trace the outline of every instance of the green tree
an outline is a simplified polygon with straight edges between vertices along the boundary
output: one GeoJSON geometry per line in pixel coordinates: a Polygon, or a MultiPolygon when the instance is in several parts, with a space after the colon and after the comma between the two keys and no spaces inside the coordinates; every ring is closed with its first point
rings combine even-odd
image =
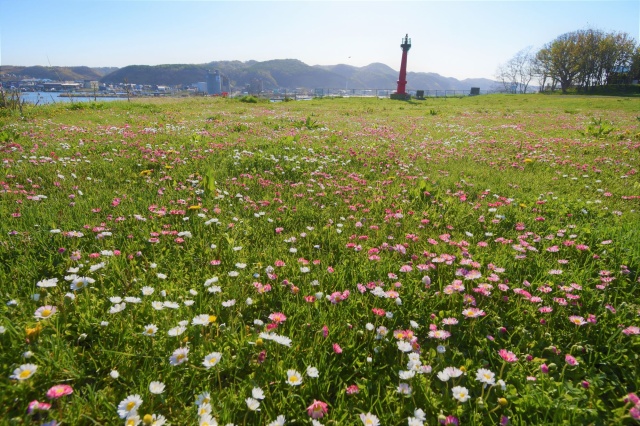
{"type": "Polygon", "coordinates": [[[568,89],[573,83],[580,70],[578,60],[578,38],[576,33],[567,33],[558,37],[553,41],[544,46],[537,54],[536,56],[544,65],[547,70],[550,77],[559,83],[562,91],[566,93],[568,89]]]}
{"type": "Polygon", "coordinates": [[[591,87],[607,84],[610,80],[612,73],[618,75],[621,70],[627,70],[632,67],[637,49],[636,41],[627,33],[605,33],[599,30],[590,29],[571,32],[561,35],[538,51],[533,62],[533,69],[544,88],[547,80],[551,79],[551,88],[559,84],[562,91],[566,93],[569,88],[574,86],[581,90],[587,90],[591,87]]]}

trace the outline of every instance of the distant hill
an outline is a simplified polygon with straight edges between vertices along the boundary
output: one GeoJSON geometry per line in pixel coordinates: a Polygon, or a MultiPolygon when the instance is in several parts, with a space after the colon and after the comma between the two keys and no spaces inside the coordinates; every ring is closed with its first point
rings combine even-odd
{"type": "MultiPolygon", "coordinates": [[[[98,80],[106,84],[128,83],[172,86],[206,81],[207,70],[217,69],[230,80],[232,89],[241,89],[260,80],[264,90],[305,88],[362,89],[395,89],[399,72],[382,63],[374,63],[361,67],[356,67],[344,64],[310,66],[296,59],[278,59],[260,62],[256,61],[216,61],[204,64],[170,64],[153,66],[145,65],[132,65],[120,68],[58,67],[30,67],[4,66],[0,67],[0,75],[3,79],[46,78],[53,80],[98,80]]],[[[487,90],[494,88],[498,83],[488,79],[473,79],[459,80],[434,73],[407,72],[407,90],[469,90],[472,86],[487,90]]]]}
{"type": "MultiPolygon", "coordinates": [[[[395,88],[396,86],[399,72],[384,64],[380,63],[373,63],[363,67],[355,67],[342,64],[327,66],[317,66],[343,76],[343,81],[342,86],[354,89],[367,88],[395,88]]],[[[467,90],[473,87],[479,87],[483,90],[488,90],[492,88],[496,85],[495,81],[483,78],[459,80],[449,77],[445,77],[435,73],[413,72],[407,72],[407,90],[467,90]]]]}
{"type": "MultiPolygon", "coordinates": [[[[264,90],[283,88],[293,89],[300,87],[308,88],[395,89],[399,72],[384,64],[373,63],[363,67],[356,67],[344,64],[321,66],[323,65],[310,66],[296,59],[280,59],[260,62],[220,61],[197,65],[174,65],[142,66],[138,65],[125,67],[103,77],[101,81],[107,83],[120,83],[125,80],[141,84],[160,84],[169,85],[188,84],[206,80],[206,71],[217,69],[230,79],[232,88],[241,89],[256,80],[261,80],[264,90]]],[[[488,90],[496,86],[496,82],[488,79],[473,79],[459,80],[434,73],[423,73],[409,72],[407,76],[407,90],[467,90],[471,87],[479,87],[483,90],[488,90]]]]}
{"type": "Polygon", "coordinates": [[[205,81],[207,68],[201,65],[183,64],[172,64],[170,65],[159,65],[155,66],[141,65],[133,65],[120,68],[113,72],[108,74],[100,79],[101,82],[110,84],[127,82],[138,84],[161,85],[170,85],[189,84],[197,82],[205,81]]]}
{"type": "Polygon", "coordinates": [[[117,70],[118,70],[118,67],[92,67],[91,69],[97,73],[101,76],[104,76],[117,70]]]}
{"type": "Polygon", "coordinates": [[[33,66],[29,67],[19,66],[2,66],[0,69],[0,76],[3,80],[22,79],[34,78],[39,79],[48,79],[56,81],[95,80],[99,80],[103,74],[96,70],[85,66],[65,67],[55,67],[33,66]]]}

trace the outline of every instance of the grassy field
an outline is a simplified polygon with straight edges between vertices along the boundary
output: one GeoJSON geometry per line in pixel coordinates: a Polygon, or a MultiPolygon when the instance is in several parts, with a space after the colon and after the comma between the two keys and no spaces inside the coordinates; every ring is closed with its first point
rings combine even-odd
{"type": "Polygon", "coordinates": [[[253,425],[447,425],[636,424],[640,414],[640,327],[640,177],[640,112],[637,101],[625,98],[487,95],[467,98],[401,102],[379,99],[329,99],[276,103],[245,103],[230,99],[199,99],[60,104],[25,109],[23,118],[0,110],[0,424],[253,425]]]}

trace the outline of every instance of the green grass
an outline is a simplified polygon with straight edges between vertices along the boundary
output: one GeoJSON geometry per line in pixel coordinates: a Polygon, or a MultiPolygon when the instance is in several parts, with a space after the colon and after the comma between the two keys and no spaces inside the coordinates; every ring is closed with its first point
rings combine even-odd
{"type": "Polygon", "coordinates": [[[463,424],[498,424],[504,415],[513,424],[633,424],[633,405],[623,399],[638,389],[638,304],[639,286],[640,126],[636,104],[628,98],[602,98],[492,95],[462,98],[399,102],[382,99],[320,99],[302,102],[249,103],[231,99],[162,99],[33,107],[0,115],[1,174],[0,233],[0,411],[1,424],[38,424],[54,419],[60,424],[119,424],[118,404],[132,394],[144,400],[137,411],[144,424],[154,424],[148,414],[163,415],[173,425],[198,422],[197,394],[211,392],[211,414],[221,424],[267,425],[284,415],[288,424],[312,424],[306,409],[315,399],[329,404],[321,424],[361,425],[360,414],[372,413],[385,425],[404,425],[421,408],[429,425],[454,415],[463,424]],[[46,391],[55,384],[70,384],[74,393],[53,402],[49,412],[26,414],[29,401],[48,401],[46,391]],[[10,379],[16,368],[29,362],[38,370],[27,380],[10,379]],[[494,372],[496,384],[485,387],[475,377],[480,367],[494,372]],[[173,367],[169,358],[177,348],[189,348],[188,361],[173,367]],[[265,392],[257,412],[247,408],[254,387],[265,392]],[[467,373],[443,382],[437,375],[450,366],[467,373]],[[72,291],[73,274],[96,280],[84,288],[72,291]],[[56,306],[56,313],[46,320],[33,317],[41,306],[56,306]],[[220,363],[208,369],[202,364],[206,354],[222,353],[220,363]],[[287,384],[288,369],[303,374],[301,386],[287,384]],[[452,387],[464,386],[470,398],[463,402],[454,398],[452,387]],[[292,340],[289,347],[267,338],[269,330],[292,340]],[[148,391],[152,380],[167,385],[160,396],[148,391]],[[192,324],[205,313],[216,321],[206,326],[192,324]],[[503,348],[519,358],[508,363],[498,353],[503,348]],[[485,312],[476,318],[464,317],[470,306],[485,312]],[[451,333],[443,340],[428,337],[436,329],[451,333]],[[142,333],[151,323],[159,329],[153,338],[142,333]],[[279,311],[288,318],[279,324],[268,316],[279,311]],[[36,283],[57,278],[56,286],[43,288],[36,283]],[[307,367],[317,367],[319,378],[306,376],[307,367]],[[404,353],[397,344],[403,339],[413,346],[404,353]],[[402,383],[411,387],[409,396],[397,392],[402,383]],[[184,320],[183,334],[168,335],[184,320]],[[583,317],[585,325],[571,323],[570,316],[583,317]],[[457,318],[457,325],[442,325],[444,318],[457,318]],[[566,354],[576,357],[577,365],[568,364],[566,354]],[[413,378],[403,378],[412,367],[417,372],[413,378]]]}

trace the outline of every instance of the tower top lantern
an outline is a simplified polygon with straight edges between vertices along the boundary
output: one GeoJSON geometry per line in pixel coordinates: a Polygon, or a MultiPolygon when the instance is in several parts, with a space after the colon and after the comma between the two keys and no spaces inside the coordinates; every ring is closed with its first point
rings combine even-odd
{"type": "Polygon", "coordinates": [[[400,47],[404,50],[402,51],[408,51],[411,47],[411,39],[409,38],[407,33],[404,39],[402,39],[402,43],[400,47]]]}

